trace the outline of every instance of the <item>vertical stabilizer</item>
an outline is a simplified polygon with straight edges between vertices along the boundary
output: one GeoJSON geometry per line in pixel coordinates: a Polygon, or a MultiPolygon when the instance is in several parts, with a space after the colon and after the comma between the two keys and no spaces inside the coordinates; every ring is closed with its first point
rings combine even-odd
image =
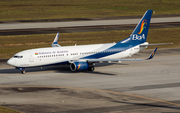
{"type": "Polygon", "coordinates": [[[146,42],[148,32],[151,19],[152,13],[154,11],[150,10],[147,10],[146,12],[136,27],[132,33],[129,37],[123,40],[118,42],[119,43],[136,43],[138,44],[146,42]]]}

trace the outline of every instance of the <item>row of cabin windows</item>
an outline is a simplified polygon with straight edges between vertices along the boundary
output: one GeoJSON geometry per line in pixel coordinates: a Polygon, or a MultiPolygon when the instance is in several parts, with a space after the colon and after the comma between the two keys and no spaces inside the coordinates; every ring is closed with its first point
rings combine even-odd
{"type": "Polygon", "coordinates": [[[89,52],[79,53],[82,54],[89,54],[102,53],[107,53],[118,52],[122,52],[124,50],[116,50],[112,51],[99,51],[93,52],[89,52]]]}
{"type": "Polygon", "coordinates": [[[59,54],[55,55],[50,55],[38,56],[38,58],[42,58],[51,57],[64,56],[64,54],[59,54]]]}
{"type": "MultiPolygon", "coordinates": [[[[80,53],[80,55],[89,54],[104,53],[108,53],[117,52],[122,52],[124,50],[116,50],[112,51],[102,51],[90,52],[86,52],[80,53]]],[[[78,55],[78,53],[71,53],[71,55],[78,55]]]]}
{"type": "Polygon", "coordinates": [[[78,55],[78,53],[71,53],[71,55],[78,55]]]}
{"type": "MultiPolygon", "coordinates": [[[[117,50],[113,51],[104,51],[90,52],[85,52],[79,54],[81,55],[89,54],[102,53],[106,53],[119,52],[124,51],[122,50],[117,50]]],[[[60,56],[64,56],[64,54],[59,54],[55,55],[50,55],[38,56],[38,58],[52,57],[60,56]]],[[[71,53],[71,55],[78,55],[78,53],[71,53]]],[[[68,54],[67,53],[67,55],[68,55],[68,54]]]]}

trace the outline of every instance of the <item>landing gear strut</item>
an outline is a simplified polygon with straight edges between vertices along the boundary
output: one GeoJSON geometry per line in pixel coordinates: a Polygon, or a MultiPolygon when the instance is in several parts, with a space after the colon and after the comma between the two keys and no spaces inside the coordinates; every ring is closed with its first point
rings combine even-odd
{"type": "Polygon", "coordinates": [[[95,69],[95,67],[94,66],[90,66],[88,69],[88,71],[94,71],[95,69]]]}
{"type": "Polygon", "coordinates": [[[23,74],[27,73],[26,72],[25,68],[16,67],[16,69],[21,70],[19,71],[23,74]]]}
{"type": "Polygon", "coordinates": [[[96,64],[94,63],[90,63],[89,66],[88,71],[94,71],[95,69],[94,65],[96,64]]]}
{"type": "Polygon", "coordinates": [[[25,70],[21,70],[21,73],[24,74],[27,72],[25,70]]]}

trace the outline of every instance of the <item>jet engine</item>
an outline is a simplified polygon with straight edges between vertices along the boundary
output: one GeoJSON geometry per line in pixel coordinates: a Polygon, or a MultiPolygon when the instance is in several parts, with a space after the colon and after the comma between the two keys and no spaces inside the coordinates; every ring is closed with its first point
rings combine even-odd
{"type": "Polygon", "coordinates": [[[87,70],[89,68],[89,64],[86,62],[74,62],[70,64],[70,67],[71,71],[80,71],[87,70]]]}

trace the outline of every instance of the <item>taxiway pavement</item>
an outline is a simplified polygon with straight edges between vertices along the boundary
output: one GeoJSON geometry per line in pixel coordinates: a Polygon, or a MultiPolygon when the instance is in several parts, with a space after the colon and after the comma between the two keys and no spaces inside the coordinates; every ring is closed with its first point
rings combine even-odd
{"type": "MultiPolygon", "coordinates": [[[[32,29],[49,28],[57,28],[62,27],[60,28],[71,27],[77,27],[94,26],[101,26],[118,25],[123,25],[136,24],[141,20],[139,19],[119,19],[115,20],[100,20],[84,21],[79,21],[63,22],[44,22],[28,23],[5,23],[1,24],[0,30],[7,30],[24,29],[32,29]]],[[[151,19],[151,23],[163,23],[176,22],[180,22],[180,17],[166,17],[162,18],[153,18],[151,19]]]]}
{"type": "MultiPolygon", "coordinates": [[[[71,72],[68,66],[55,66],[40,68],[33,68],[27,69],[27,74],[20,74],[18,70],[16,70],[12,67],[2,63],[0,67],[0,105],[18,110],[24,112],[30,113],[31,112],[48,112],[77,113],[100,113],[104,112],[113,113],[119,113],[123,112],[134,113],[147,113],[145,112],[154,113],[159,113],[180,112],[180,51],[180,47],[175,49],[164,49],[158,50],[156,55],[155,55],[154,59],[145,61],[132,61],[124,62],[116,64],[115,63],[109,64],[108,63],[102,64],[97,64],[94,72],[71,72]]],[[[147,57],[151,52],[151,50],[145,50],[140,53],[133,57],[147,57]]]]}

